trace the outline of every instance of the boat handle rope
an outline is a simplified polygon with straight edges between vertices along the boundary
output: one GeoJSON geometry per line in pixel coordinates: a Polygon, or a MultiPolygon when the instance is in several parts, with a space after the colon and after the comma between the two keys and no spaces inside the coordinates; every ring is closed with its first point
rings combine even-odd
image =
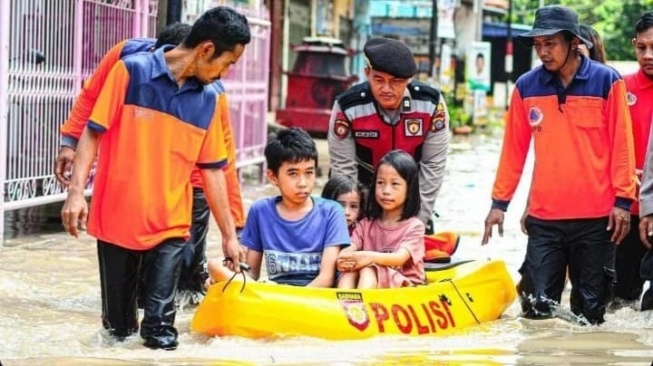
{"type": "MultiPolygon", "coordinates": [[[[239,265],[243,279],[243,283],[241,287],[240,293],[242,293],[244,290],[246,284],[246,280],[247,276],[246,277],[245,272],[249,270],[251,267],[247,264],[243,262],[240,262],[239,265]]],[[[222,289],[223,293],[232,281],[238,274],[237,272],[234,272],[230,279],[226,282],[222,289]]],[[[232,258],[228,257],[225,257],[223,261],[228,261],[233,262],[232,258]]]]}
{"type": "Polygon", "coordinates": [[[446,282],[452,283],[451,284],[458,295],[474,318],[478,325],[482,324],[481,323],[474,312],[460,292],[455,283],[450,279],[447,279],[443,281],[446,282]]]}

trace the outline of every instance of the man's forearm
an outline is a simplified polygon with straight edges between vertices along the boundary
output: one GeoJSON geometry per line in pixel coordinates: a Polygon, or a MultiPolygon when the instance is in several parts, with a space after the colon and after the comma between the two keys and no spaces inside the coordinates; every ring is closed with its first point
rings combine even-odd
{"type": "Polygon", "coordinates": [[[221,233],[224,242],[231,240],[236,238],[235,226],[228,202],[228,198],[226,186],[226,181],[224,173],[221,169],[202,169],[201,172],[204,183],[205,193],[208,205],[215,219],[221,233]]]}
{"type": "Polygon", "coordinates": [[[77,147],[70,184],[68,188],[69,192],[80,193],[84,191],[90,170],[96,157],[100,139],[100,134],[86,127],[83,131],[77,147]]]}

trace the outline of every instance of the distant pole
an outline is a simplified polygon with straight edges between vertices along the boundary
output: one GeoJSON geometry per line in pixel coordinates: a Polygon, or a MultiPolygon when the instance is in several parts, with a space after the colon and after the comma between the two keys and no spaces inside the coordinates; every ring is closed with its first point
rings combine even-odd
{"type": "Polygon", "coordinates": [[[181,21],[182,7],[182,0],[168,0],[167,7],[167,13],[166,24],[168,25],[176,23],[181,21]]]}
{"type": "Polygon", "coordinates": [[[505,106],[506,110],[508,109],[510,97],[510,85],[512,77],[513,67],[513,54],[512,31],[512,10],[513,0],[509,0],[508,5],[507,35],[506,40],[506,50],[505,63],[506,79],[505,106]]]}
{"type": "Polygon", "coordinates": [[[436,51],[436,45],[438,37],[438,0],[432,0],[432,13],[430,25],[429,50],[429,64],[428,77],[432,79],[434,74],[436,51]]]}

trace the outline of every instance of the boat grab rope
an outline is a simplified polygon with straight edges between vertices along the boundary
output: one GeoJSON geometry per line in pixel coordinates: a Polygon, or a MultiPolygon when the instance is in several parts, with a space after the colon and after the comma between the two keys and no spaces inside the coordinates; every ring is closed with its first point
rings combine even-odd
{"type": "MultiPolygon", "coordinates": [[[[242,275],[243,279],[243,283],[241,287],[240,294],[244,291],[246,283],[246,279],[247,277],[245,273],[247,271],[251,268],[250,266],[243,262],[239,262],[239,266],[241,270],[240,273],[242,275]]],[[[225,284],[222,289],[223,294],[234,278],[238,275],[238,272],[234,272],[232,276],[230,278],[225,284]]],[[[229,257],[225,257],[223,261],[224,262],[233,262],[233,260],[229,257]]]]}
{"type": "MultiPolygon", "coordinates": [[[[480,325],[481,323],[476,315],[465,299],[462,295],[454,282],[450,279],[447,279],[442,282],[450,282],[456,292],[467,308],[477,323],[478,324],[480,325]]],[[[473,301],[469,295],[468,293],[468,295],[469,299],[473,301]]]]}

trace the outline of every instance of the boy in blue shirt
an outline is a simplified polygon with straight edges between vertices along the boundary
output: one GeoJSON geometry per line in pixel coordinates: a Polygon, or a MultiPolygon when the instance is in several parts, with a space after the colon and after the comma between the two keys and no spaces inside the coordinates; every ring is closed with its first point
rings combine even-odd
{"type": "MultiPolygon", "coordinates": [[[[265,149],[268,180],[280,190],[280,196],[261,199],[253,204],[248,214],[241,242],[248,250],[246,262],[251,268],[247,274],[255,280],[259,280],[262,260],[265,257],[267,275],[270,280],[280,284],[314,287],[333,287],[336,270],[335,264],[340,251],[340,247],[351,242],[344,213],[341,206],[337,202],[312,196],[317,168],[318,155],[315,143],[306,132],[298,128],[290,128],[281,131],[269,141],[265,149]]],[[[212,280],[219,281],[229,278],[233,274],[221,261],[211,260],[208,265],[212,280]]]]}

